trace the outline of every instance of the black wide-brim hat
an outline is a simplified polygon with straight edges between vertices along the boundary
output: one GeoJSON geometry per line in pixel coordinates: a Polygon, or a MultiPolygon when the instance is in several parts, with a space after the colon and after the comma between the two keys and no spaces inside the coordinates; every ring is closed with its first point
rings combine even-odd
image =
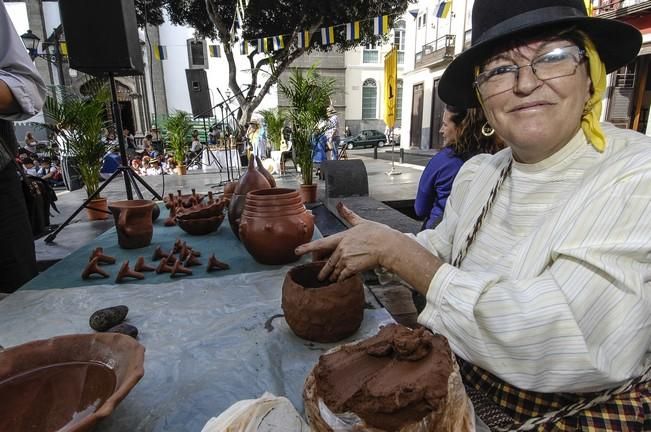
{"type": "Polygon", "coordinates": [[[642,35],[638,29],[621,21],[591,17],[587,15],[583,0],[475,0],[472,13],[472,37],[471,46],[460,54],[448,65],[441,78],[438,89],[440,98],[447,104],[462,107],[473,107],[478,105],[474,87],[475,67],[480,65],[502,45],[506,45],[519,36],[534,36],[537,30],[565,28],[574,27],[586,33],[594,44],[609,73],[634,60],[638,53],[642,42],[642,35]]]}

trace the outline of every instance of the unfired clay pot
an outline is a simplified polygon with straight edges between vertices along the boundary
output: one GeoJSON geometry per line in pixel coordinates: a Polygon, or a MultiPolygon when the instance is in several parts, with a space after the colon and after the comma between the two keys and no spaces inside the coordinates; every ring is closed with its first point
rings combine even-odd
{"type": "Polygon", "coordinates": [[[257,195],[267,196],[275,194],[279,197],[279,201],[294,195],[296,191],[289,189],[269,189],[249,192],[246,199],[247,205],[242,214],[239,231],[240,238],[248,252],[260,263],[273,265],[284,264],[296,261],[299,257],[293,252],[296,247],[311,240],[314,229],[314,216],[302,204],[296,205],[276,206],[273,200],[263,200],[259,203],[256,199],[257,195]],[[257,205],[253,211],[252,207],[253,203],[257,205]]]}
{"type": "Polygon", "coordinates": [[[255,163],[255,159],[250,159],[246,173],[240,179],[235,189],[230,201],[228,215],[229,219],[229,223],[234,234],[239,240],[239,228],[240,220],[244,207],[247,193],[252,191],[271,188],[270,184],[265,177],[257,168],[255,163]]]}
{"type": "Polygon", "coordinates": [[[282,308],[288,325],[297,336],[312,341],[323,343],[335,342],[344,339],[357,331],[363,319],[363,311],[365,300],[361,276],[357,275],[340,282],[319,281],[317,277],[319,272],[325,264],[325,260],[294,267],[286,275],[282,289],[282,308]]]}
{"type": "Polygon", "coordinates": [[[150,244],[153,234],[152,214],[155,203],[149,200],[127,200],[123,201],[110,202],[109,208],[113,214],[115,221],[116,230],[118,235],[118,243],[121,248],[128,249],[132,249],[144,247],[150,244]]]}
{"type": "Polygon", "coordinates": [[[95,333],[70,335],[35,341],[0,351],[0,431],[55,431],[78,432],[91,430],[97,421],[110,415],[117,405],[137,383],[144,374],[144,347],[131,337],[116,333],[95,333]]]}

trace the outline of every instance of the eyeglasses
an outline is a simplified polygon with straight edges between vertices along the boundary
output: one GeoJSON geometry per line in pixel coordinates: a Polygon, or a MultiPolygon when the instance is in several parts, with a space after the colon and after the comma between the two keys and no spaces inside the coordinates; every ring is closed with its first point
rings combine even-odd
{"type": "Polygon", "coordinates": [[[576,71],[579,64],[586,58],[585,51],[576,46],[569,46],[554,49],[533,59],[529,64],[519,66],[517,65],[506,65],[487,70],[479,74],[476,78],[474,84],[484,98],[492,96],[513,89],[519,76],[520,69],[530,66],[534,74],[539,80],[544,81],[555,78],[573,75],[576,71]]]}

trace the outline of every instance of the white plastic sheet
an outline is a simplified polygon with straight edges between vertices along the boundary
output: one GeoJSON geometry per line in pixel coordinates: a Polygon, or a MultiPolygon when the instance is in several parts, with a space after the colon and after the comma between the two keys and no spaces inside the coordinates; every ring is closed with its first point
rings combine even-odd
{"type": "MultiPolygon", "coordinates": [[[[100,423],[96,431],[200,431],[206,422],[239,400],[257,398],[265,392],[286,396],[299,412],[303,412],[302,392],[305,378],[322,353],[336,345],[311,343],[295,336],[282,318],[271,318],[281,313],[281,286],[288,267],[277,270],[207,279],[181,280],[166,284],[110,285],[39,291],[19,291],[0,302],[0,345],[6,347],[58,335],[89,332],[88,319],[94,310],[123,303],[130,308],[127,321],[140,329],[139,341],[146,347],[144,377],[109,418],[100,423]]],[[[376,333],[381,326],[393,321],[385,309],[366,309],[362,326],[356,334],[341,343],[368,337],[376,333]]]]}

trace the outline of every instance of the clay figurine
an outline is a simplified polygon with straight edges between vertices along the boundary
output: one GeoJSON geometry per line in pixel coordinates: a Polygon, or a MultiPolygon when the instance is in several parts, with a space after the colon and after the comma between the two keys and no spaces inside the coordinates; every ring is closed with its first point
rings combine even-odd
{"type": "Polygon", "coordinates": [[[158,246],[154,251],[152,256],[152,260],[155,261],[157,261],[163,258],[167,258],[168,254],[164,253],[162,250],[161,246],[158,246]]]}
{"type": "Polygon", "coordinates": [[[188,257],[185,260],[184,266],[187,267],[197,266],[201,265],[201,263],[198,259],[197,257],[190,253],[188,257]]]}
{"type": "Polygon", "coordinates": [[[96,247],[92,252],[89,258],[89,261],[93,259],[95,257],[97,257],[100,264],[113,264],[117,261],[114,257],[106,255],[103,252],[103,248],[101,247],[96,247]]]}
{"type": "Polygon", "coordinates": [[[206,271],[209,272],[223,270],[227,270],[231,267],[227,264],[218,260],[215,256],[213,253],[209,259],[206,271]]]}
{"type": "Polygon", "coordinates": [[[115,279],[115,283],[121,283],[126,278],[134,278],[140,280],[144,279],[144,274],[130,269],[129,266],[129,260],[124,261],[115,279]]]}
{"type": "Polygon", "coordinates": [[[164,273],[168,273],[172,272],[173,268],[169,265],[168,266],[167,261],[168,260],[164,259],[160,261],[160,263],[156,269],[156,273],[159,274],[164,273]]]}
{"type": "Polygon", "coordinates": [[[94,257],[86,266],[83,271],[81,276],[83,280],[90,279],[90,275],[97,274],[104,278],[109,277],[109,274],[99,267],[98,261],[99,259],[98,257],[94,257]]]}
{"type": "Polygon", "coordinates": [[[170,277],[173,278],[184,275],[192,275],[192,270],[183,266],[182,262],[178,259],[174,263],[170,277]]]}
{"type": "Polygon", "coordinates": [[[144,256],[141,256],[137,258],[137,260],[134,269],[137,272],[148,272],[155,271],[155,268],[146,264],[145,261],[144,256]]]}
{"type": "Polygon", "coordinates": [[[172,249],[167,256],[166,261],[168,265],[173,265],[176,259],[174,252],[174,248],[172,248],[172,249]]]}

